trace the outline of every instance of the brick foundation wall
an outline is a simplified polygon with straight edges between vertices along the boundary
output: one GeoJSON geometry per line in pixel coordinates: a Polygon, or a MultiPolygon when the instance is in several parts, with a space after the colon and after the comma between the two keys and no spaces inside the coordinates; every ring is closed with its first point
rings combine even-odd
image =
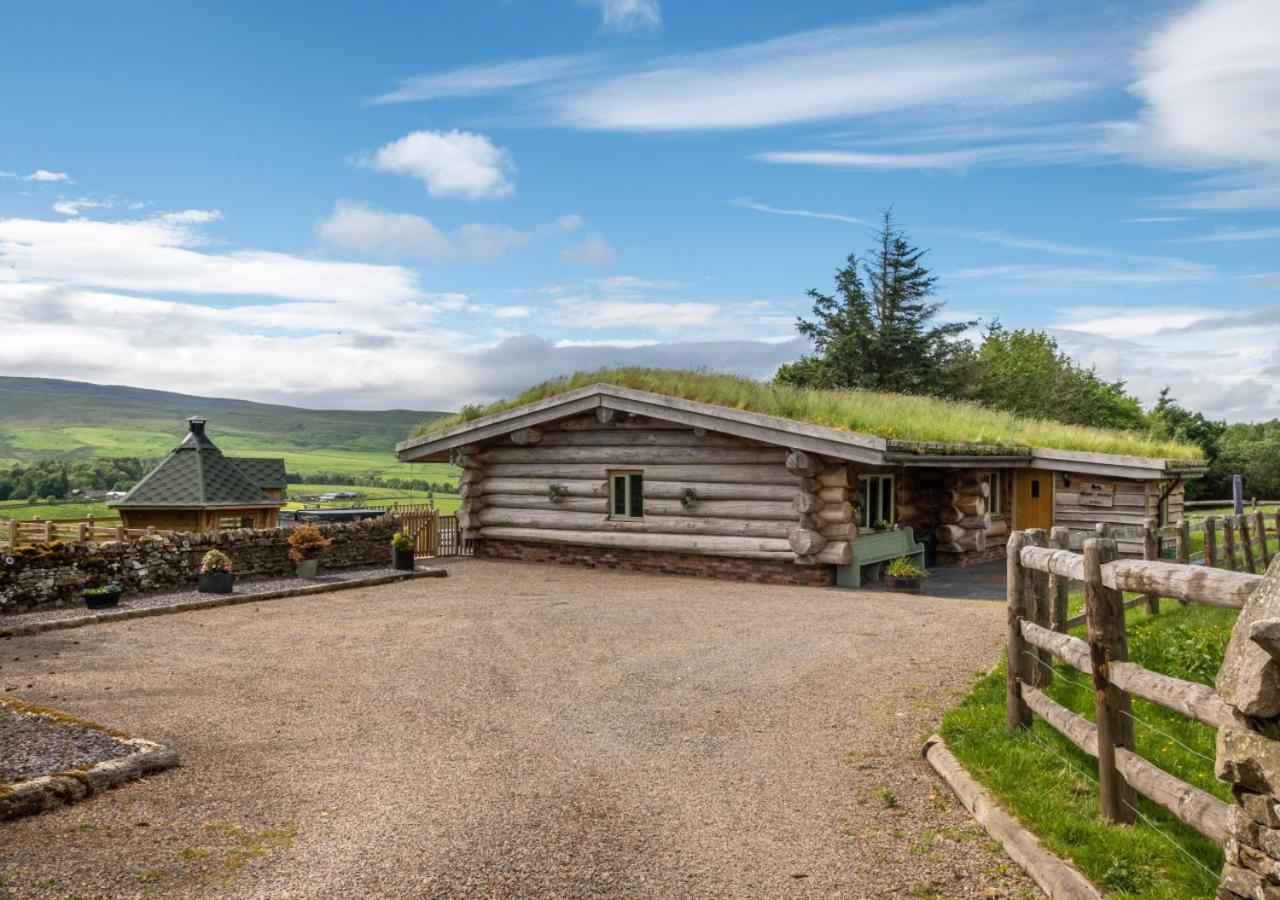
{"type": "Polygon", "coordinates": [[[830,565],[799,565],[791,562],[642,550],[511,541],[479,540],[476,547],[476,556],[485,558],[554,563],[615,570],[712,577],[722,579],[774,584],[822,587],[835,585],[835,567],[830,565]]]}
{"type": "MultiPolygon", "coordinates": [[[[230,556],[236,575],[288,575],[296,566],[288,557],[288,529],[267,529],[236,529],[207,534],[174,533],[127,541],[77,542],[54,542],[15,548],[0,553],[0,615],[81,602],[81,590],[114,581],[127,592],[142,592],[182,587],[196,583],[201,557],[215,547],[230,556]]],[[[316,526],[334,542],[320,556],[320,570],[391,564],[390,540],[399,523],[391,515],[365,521],[316,526]]]]}

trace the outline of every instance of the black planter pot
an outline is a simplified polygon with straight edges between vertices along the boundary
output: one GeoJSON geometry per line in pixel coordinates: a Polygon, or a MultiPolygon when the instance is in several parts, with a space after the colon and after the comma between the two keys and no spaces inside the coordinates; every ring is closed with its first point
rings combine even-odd
{"type": "Polygon", "coordinates": [[[229,594],[233,592],[234,582],[234,573],[222,572],[215,572],[211,573],[203,573],[198,576],[198,592],[205,593],[229,594]]]}
{"type": "Polygon", "coordinates": [[[919,595],[922,591],[920,576],[895,576],[885,574],[884,579],[885,589],[890,592],[919,595]]]}
{"type": "Polygon", "coordinates": [[[92,594],[86,593],[82,595],[87,608],[92,609],[104,609],[117,607],[122,591],[117,590],[107,592],[92,594]]]}
{"type": "Polygon", "coordinates": [[[406,571],[413,571],[415,567],[415,555],[414,550],[410,549],[405,550],[393,549],[393,568],[397,570],[406,571]]]}

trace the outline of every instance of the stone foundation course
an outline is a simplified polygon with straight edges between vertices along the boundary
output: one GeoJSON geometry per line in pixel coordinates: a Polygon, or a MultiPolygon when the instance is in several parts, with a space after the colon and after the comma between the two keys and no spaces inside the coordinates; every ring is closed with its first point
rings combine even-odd
{"type": "Polygon", "coordinates": [[[835,582],[835,567],[831,565],[800,565],[790,562],[667,552],[513,541],[479,540],[475,555],[488,558],[576,565],[591,568],[707,577],[759,583],[819,587],[833,586],[835,582]]]}
{"type": "MultiPolygon", "coordinates": [[[[81,590],[114,581],[128,593],[148,592],[181,587],[196,582],[200,560],[209,549],[219,549],[230,557],[237,576],[281,576],[293,572],[295,564],[288,558],[288,528],[240,529],[203,534],[174,533],[123,541],[83,542],[55,542],[13,548],[0,557],[0,616],[81,602],[81,590]]],[[[321,569],[341,569],[390,563],[390,539],[400,523],[390,515],[365,521],[317,526],[320,531],[334,540],[321,557],[321,569]]]]}

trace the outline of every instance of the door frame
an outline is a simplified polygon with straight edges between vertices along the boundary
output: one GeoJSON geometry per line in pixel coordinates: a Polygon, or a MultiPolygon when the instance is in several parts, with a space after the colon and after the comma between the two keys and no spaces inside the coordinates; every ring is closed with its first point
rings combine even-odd
{"type": "Polygon", "coordinates": [[[1011,530],[1023,530],[1027,528],[1038,527],[1052,528],[1055,521],[1056,503],[1056,472],[1049,470],[1031,469],[1014,469],[1013,499],[1012,508],[1012,525],[1011,530]],[[1022,518],[1021,487],[1021,481],[1025,478],[1029,478],[1036,474],[1048,482],[1048,490],[1049,522],[1047,526],[1043,526],[1026,523],[1022,518]]]}

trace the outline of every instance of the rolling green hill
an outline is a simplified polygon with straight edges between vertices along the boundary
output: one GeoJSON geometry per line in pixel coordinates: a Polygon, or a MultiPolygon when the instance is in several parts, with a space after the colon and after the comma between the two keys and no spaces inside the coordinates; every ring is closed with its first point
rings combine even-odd
{"type": "Polygon", "coordinates": [[[199,397],[130,387],[48,379],[0,376],[0,466],[41,458],[140,457],[161,457],[175,445],[186,430],[185,418],[197,415],[208,418],[208,434],[229,455],[282,455],[290,472],[364,474],[393,478],[445,479],[447,466],[398,464],[393,446],[423,424],[444,414],[439,412],[402,410],[372,411],[318,410],[229,399],[199,397]]]}

